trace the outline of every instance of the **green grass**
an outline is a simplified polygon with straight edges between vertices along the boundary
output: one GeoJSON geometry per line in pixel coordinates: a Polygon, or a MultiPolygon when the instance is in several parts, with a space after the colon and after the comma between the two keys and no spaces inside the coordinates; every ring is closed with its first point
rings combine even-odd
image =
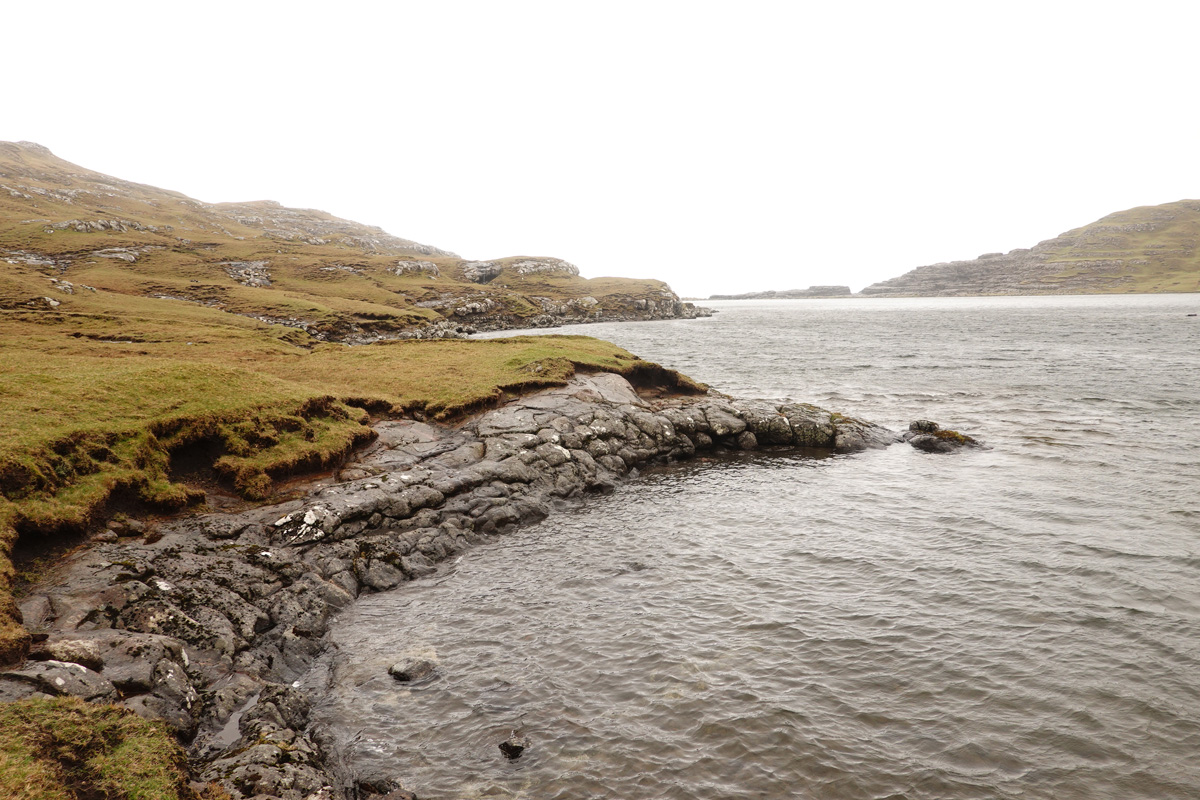
{"type": "Polygon", "coordinates": [[[75,699],[61,698],[39,699],[0,704],[0,795],[9,800],[182,800],[196,800],[197,796],[189,787],[185,754],[163,725],[145,721],[127,710],[112,706],[92,705],[75,699]]]}
{"type": "Polygon", "coordinates": [[[1060,238],[1072,240],[1072,244],[1055,248],[1050,252],[1049,263],[1062,267],[1062,271],[1046,279],[1046,283],[1055,283],[1084,275],[1092,275],[1096,283],[1094,291],[1120,293],[1200,292],[1200,255],[1196,252],[1200,239],[1200,201],[1185,200],[1157,206],[1137,207],[1112,214],[1090,224],[1063,234],[1060,238]],[[1082,270],[1072,264],[1100,259],[1121,259],[1125,264],[1120,267],[1082,270]]]}
{"type": "MultiPolygon", "coordinates": [[[[0,142],[0,183],[26,189],[28,198],[0,189],[0,457],[0,665],[22,659],[31,637],[20,624],[13,593],[16,577],[11,557],[17,542],[83,533],[103,522],[117,507],[167,515],[204,502],[205,492],[173,472],[172,459],[189,455],[190,468],[207,467],[247,501],[268,500],[283,477],[332,465],[372,437],[371,418],[409,414],[447,422],[497,404],[511,395],[565,383],[578,371],[614,371],[640,383],[691,393],[703,387],[606,342],[579,336],[529,337],[475,341],[401,341],[357,347],[325,343],[296,327],[267,324],[251,317],[294,319],[327,336],[348,331],[393,332],[443,319],[461,302],[490,298],[515,322],[542,313],[539,297],[561,302],[590,294],[604,311],[631,309],[636,300],[672,296],[660,281],[507,273],[490,285],[462,281],[462,259],[443,253],[428,256],[375,230],[316,211],[283,209],[268,203],[204,205],[170,192],[93,173],[38,150],[0,142]],[[268,261],[270,287],[246,287],[227,273],[226,261],[268,261]],[[129,231],[46,230],[66,220],[130,220],[129,231]],[[408,258],[435,262],[441,274],[394,275],[389,269],[408,258]],[[133,262],[100,257],[95,250],[144,247],[133,262]],[[21,252],[54,259],[54,264],[26,264],[21,252]],[[50,279],[75,284],[70,293],[50,279]]],[[[162,728],[116,708],[59,699],[0,704],[0,796],[17,800],[149,800],[196,797],[188,788],[183,754],[162,728]]],[[[204,797],[223,796],[212,786],[204,797]]]]}
{"type": "MultiPolygon", "coordinates": [[[[490,284],[480,285],[462,280],[463,259],[447,254],[426,255],[398,240],[382,239],[380,231],[315,210],[283,209],[268,203],[204,205],[171,191],[126,182],[72,165],[42,151],[0,142],[0,183],[25,188],[28,199],[0,189],[0,270],[6,267],[6,251],[33,252],[70,264],[63,273],[54,267],[23,268],[27,280],[19,287],[0,275],[0,309],[21,303],[33,296],[53,294],[48,277],[57,277],[115,294],[139,297],[163,294],[214,305],[229,313],[298,319],[328,334],[355,326],[376,332],[393,332],[423,322],[440,320],[460,301],[491,298],[518,320],[542,314],[537,296],[560,302],[584,296],[595,297],[599,311],[627,310],[639,299],[659,299],[670,289],[660,281],[617,278],[588,279],[562,274],[519,275],[510,269],[490,284]],[[228,274],[223,261],[267,261],[271,286],[247,287],[228,274]],[[125,220],[141,224],[144,229],[86,231],[47,228],[71,220],[125,220]],[[431,261],[441,270],[438,278],[423,274],[398,276],[389,271],[401,260],[431,261]],[[133,263],[96,256],[95,251],[117,248],[148,248],[133,263]],[[437,298],[447,300],[443,313],[417,304],[437,298]],[[299,232],[307,239],[286,237],[299,232]]],[[[54,296],[68,306],[79,306],[82,296],[54,296]]],[[[494,259],[506,267],[525,256],[494,259]]]]}
{"type": "Polygon", "coordinates": [[[0,142],[0,181],[18,192],[0,191],[0,439],[0,664],[22,656],[29,637],[14,621],[12,550],[19,537],[44,537],[83,532],[101,522],[117,503],[169,514],[204,501],[203,491],[180,482],[171,470],[172,455],[203,451],[216,474],[249,501],[270,498],[278,478],[331,465],[372,436],[367,415],[414,414],[449,421],[518,393],[565,382],[578,370],[606,370],[685,391],[697,389],[690,381],[606,343],[582,337],[544,337],[478,341],[401,341],[354,348],[322,342],[297,327],[265,324],[252,316],[300,320],[318,333],[391,332],[443,319],[463,300],[491,299],[516,321],[542,313],[538,297],[561,301],[591,295],[605,311],[628,308],[639,299],[661,299],[670,290],[659,281],[506,272],[489,285],[464,282],[461,259],[446,253],[421,254],[417,246],[319,211],[287,209],[268,203],[206,205],[165,190],[121,181],[64,162],[45,151],[0,142]],[[222,261],[268,261],[270,287],[247,287],[230,276],[222,261]],[[93,231],[47,228],[71,220],[124,220],[127,230],[93,231]],[[441,274],[394,275],[389,268],[407,259],[432,261],[441,274]],[[142,248],[133,262],[95,255],[115,247],[142,248]],[[56,260],[54,264],[26,263],[22,252],[56,260]],[[51,279],[75,284],[69,293],[51,279]]]}
{"type": "MultiPolygon", "coordinates": [[[[17,538],[85,531],[99,521],[113,498],[135,501],[156,512],[173,512],[203,501],[203,493],[172,480],[170,455],[203,442],[216,454],[213,469],[247,500],[269,499],[277,478],[331,465],[371,437],[368,414],[420,414],[444,422],[496,404],[509,395],[565,383],[577,370],[610,371],[689,392],[699,388],[688,379],[640,359],[611,344],[579,335],[481,340],[409,340],[357,347],[313,342],[304,334],[185,304],[126,297],[100,314],[76,315],[53,312],[0,312],[0,399],[7,412],[0,417],[0,606],[8,602],[2,587],[13,581],[7,556],[17,538]]],[[[8,653],[0,630],[0,658],[20,655],[23,634],[12,629],[8,653]]]]}

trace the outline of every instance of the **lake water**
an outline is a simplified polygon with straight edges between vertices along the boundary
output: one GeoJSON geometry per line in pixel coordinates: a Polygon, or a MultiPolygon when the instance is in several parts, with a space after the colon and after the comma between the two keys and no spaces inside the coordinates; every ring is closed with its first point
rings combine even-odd
{"type": "Polygon", "coordinates": [[[320,721],[337,728],[356,767],[400,775],[423,798],[902,798],[1193,799],[1200,796],[1200,342],[1199,295],[1109,297],[892,299],[721,302],[713,319],[575,327],[561,331],[599,336],[737,396],[803,400],[900,429],[924,417],[984,439],[991,449],[937,457],[905,447],[818,459],[757,454],[651,471],[608,495],[469,552],[434,576],[361,601],[341,617],[331,637],[336,687],[316,710],[320,721]],[[437,651],[438,678],[406,691],[385,674],[398,652],[437,651]],[[507,762],[496,747],[516,727],[533,742],[522,759],[507,762]]]}

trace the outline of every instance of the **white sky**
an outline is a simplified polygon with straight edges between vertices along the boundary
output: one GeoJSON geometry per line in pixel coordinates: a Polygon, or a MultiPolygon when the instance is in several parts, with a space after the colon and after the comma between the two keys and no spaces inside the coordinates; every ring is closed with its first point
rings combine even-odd
{"type": "Polygon", "coordinates": [[[1200,196],[1200,132],[1195,58],[1200,2],[698,2],[452,2],[156,2],[20,2],[5,6],[0,140],[33,140],[76,164],[213,202],[260,199],[321,209],[476,259],[521,254],[562,256],[585,274],[663,278],[684,296],[848,283],[854,290],[924,264],[1028,246],[1116,210],[1200,196]]]}

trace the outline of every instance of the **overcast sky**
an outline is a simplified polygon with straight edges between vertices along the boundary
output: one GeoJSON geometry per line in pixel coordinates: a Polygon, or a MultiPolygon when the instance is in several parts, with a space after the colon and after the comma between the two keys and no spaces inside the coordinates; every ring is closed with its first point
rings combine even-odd
{"type": "Polygon", "coordinates": [[[69,161],[115,176],[177,190],[207,202],[273,199],[286,205],[317,208],[474,258],[550,254],[576,263],[584,274],[663,278],[684,296],[848,283],[855,290],[924,264],[1025,247],[1120,209],[1200,196],[1200,135],[1195,55],[1200,3],[1178,2],[689,2],[321,2],[157,3],[25,2],[6,5],[0,140],[35,140],[69,161]]]}

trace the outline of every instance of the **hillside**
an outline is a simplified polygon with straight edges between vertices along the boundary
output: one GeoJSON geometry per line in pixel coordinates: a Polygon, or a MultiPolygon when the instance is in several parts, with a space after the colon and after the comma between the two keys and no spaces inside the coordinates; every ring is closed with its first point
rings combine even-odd
{"type": "Polygon", "coordinates": [[[704,313],[683,302],[662,281],[615,278],[582,279],[577,268],[561,259],[518,256],[476,262],[320,211],[285,208],[271,201],[207,204],[178,193],[108,177],[63,161],[38,144],[0,142],[0,257],[7,266],[0,281],[0,309],[60,308],[74,312],[94,307],[97,293],[163,301],[166,305],[194,304],[304,331],[315,340],[363,343],[382,339],[444,337],[475,329],[498,329],[605,320],[685,317],[704,313]]]}
{"type": "Polygon", "coordinates": [[[988,253],[973,260],[949,262],[919,267],[903,275],[864,288],[862,296],[943,296],[1186,292],[1200,292],[1200,258],[1196,250],[1200,237],[1200,200],[1183,200],[1163,205],[1140,207],[1111,214],[1097,221],[1042,242],[1029,249],[1015,249],[1006,254],[988,253]]]}
{"type": "Polygon", "coordinates": [[[606,342],[579,336],[463,340],[464,331],[603,319],[671,317],[697,313],[660,281],[579,277],[574,267],[557,259],[516,257],[478,263],[318,211],[287,209],[271,202],[207,205],[180,194],[111,178],[68,164],[36,144],[0,144],[0,482],[0,664],[20,658],[31,642],[10,595],[19,578],[9,556],[87,532],[116,513],[167,514],[208,503],[254,502],[276,497],[289,475],[336,466],[352,449],[374,437],[370,422],[395,415],[450,421],[519,393],[566,382],[578,371],[611,371],[661,388],[699,392],[703,387],[606,342]]]}

